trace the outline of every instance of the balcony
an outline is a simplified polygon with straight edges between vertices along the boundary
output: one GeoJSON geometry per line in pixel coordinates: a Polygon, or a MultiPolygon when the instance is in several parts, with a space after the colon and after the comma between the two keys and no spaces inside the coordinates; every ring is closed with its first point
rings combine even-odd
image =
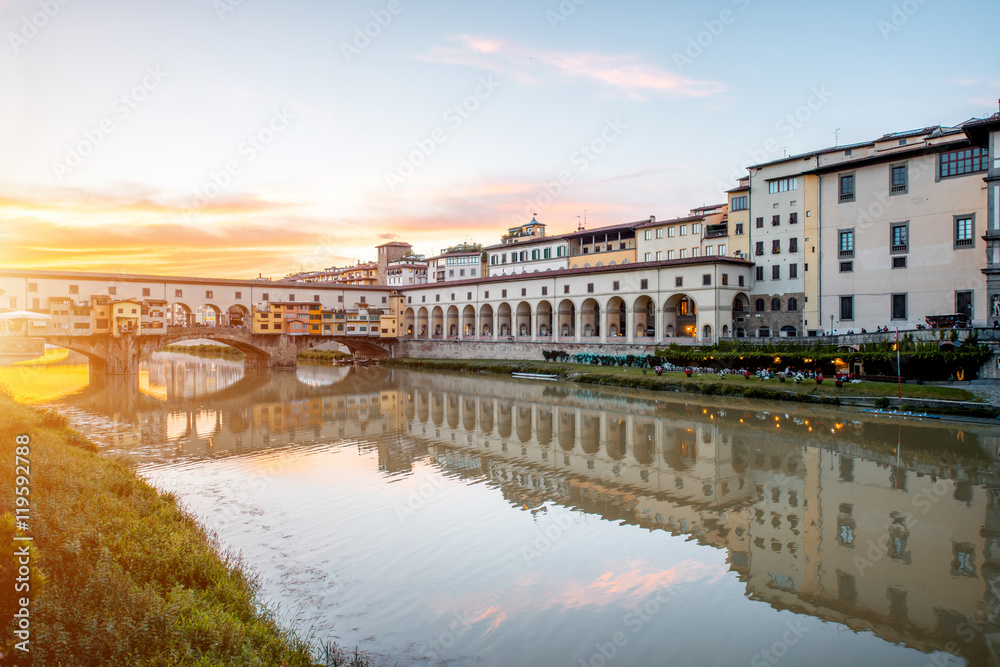
{"type": "Polygon", "coordinates": [[[854,249],[845,250],[843,249],[839,251],[839,258],[854,258],[854,249]]]}
{"type": "Polygon", "coordinates": [[[728,236],[728,224],[722,224],[720,225],[710,225],[705,227],[705,238],[708,239],[728,236]]]}
{"type": "Polygon", "coordinates": [[[908,252],[908,244],[896,244],[891,246],[891,253],[904,253],[908,252]]]}

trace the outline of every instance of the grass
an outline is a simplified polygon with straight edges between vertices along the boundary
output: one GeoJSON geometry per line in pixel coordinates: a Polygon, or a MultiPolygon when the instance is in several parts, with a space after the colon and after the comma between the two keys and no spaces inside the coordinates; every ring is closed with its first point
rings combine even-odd
{"type": "Polygon", "coordinates": [[[350,359],[354,358],[351,354],[340,351],[310,349],[299,353],[296,358],[301,362],[305,362],[322,364],[324,363],[328,364],[336,361],[350,359]]]}
{"type": "MultiPolygon", "coordinates": [[[[71,429],[61,414],[20,406],[9,397],[0,393],[0,450],[7,462],[0,471],[0,589],[12,592],[11,548],[13,533],[15,436],[26,433],[30,438],[30,498],[29,531],[35,549],[31,612],[31,654],[35,664],[88,666],[93,665],[262,665],[300,666],[366,664],[331,645],[321,646],[315,656],[306,641],[278,625],[273,613],[261,603],[259,584],[231,554],[219,554],[217,542],[168,494],[161,494],[137,477],[126,462],[99,457],[93,442],[71,429]]],[[[11,656],[11,627],[3,628],[1,651],[11,656]]]]}
{"type": "MultiPolygon", "coordinates": [[[[728,375],[722,378],[714,374],[696,374],[689,378],[682,372],[665,372],[659,377],[650,369],[614,367],[555,362],[533,361],[416,359],[395,359],[382,364],[408,368],[465,371],[473,370],[508,374],[512,372],[557,373],[571,381],[634,387],[655,390],[692,391],[700,393],[747,396],[753,398],[774,398],[778,400],[803,400],[845,397],[891,397],[897,395],[897,385],[892,383],[864,382],[856,384],[847,383],[838,389],[831,377],[818,386],[814,380],[803,381],[800,385],[789,380],[783,383],[777,379],[762,381],[753,377],[746,379],[739,375],[728,375]]],[[[979,400],[970,392],[959,388],[928,385],[904,384],[902,388],[904,398],[918,398],[975,402],[979,400]]]]}

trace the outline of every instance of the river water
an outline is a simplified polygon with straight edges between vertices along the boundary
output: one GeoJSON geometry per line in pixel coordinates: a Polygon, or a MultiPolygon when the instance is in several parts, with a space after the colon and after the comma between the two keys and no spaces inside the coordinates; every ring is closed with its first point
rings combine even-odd
{"type": "Polygon", "coordinates": [[[261,576],[265,598],[302,634],[370,652],[383,664],[454,665],[898,665],[995,664],[1000,645],[1000,492],[997,426],[884,417],[846,409],[619,390],[488,376],[311,366],[280,372],[244,370],[240,363],[157,353],[136,381],[88,375],[86,365],[0,366],[0,379],[24,402],[56,405],[108,453],[133,457],[143,478],[171,493],[261,576]]]}

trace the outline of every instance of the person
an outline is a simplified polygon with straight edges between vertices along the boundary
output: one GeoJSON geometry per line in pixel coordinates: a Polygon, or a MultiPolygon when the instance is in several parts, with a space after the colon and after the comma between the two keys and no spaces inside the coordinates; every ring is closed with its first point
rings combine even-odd
{"type": "Polygon", "coordinates": [[[996,328],[994,329],[1000,328],[1000,321],[994,319],[993,328],[996,328]]]}

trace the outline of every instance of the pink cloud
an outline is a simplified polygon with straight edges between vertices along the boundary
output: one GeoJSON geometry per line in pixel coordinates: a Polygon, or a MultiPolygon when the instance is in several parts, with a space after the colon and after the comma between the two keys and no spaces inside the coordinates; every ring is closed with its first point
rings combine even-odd
{"type": "Polygon", "coordinates": [[[696,98],[709,97],[725,92],[726,86],[717,82],[696,80],[642,61],[637,54],[610,54],[583,52],[533,50],[516,44],[479,36],[460,35],[453,39],[454,46],[435,46],[427,53],[417,58],[430,62],[471,66],[507,76],[522,84],[528,85],[537,83],[548,77],[589,80],[620,90],[634,99],[643,99],[645,94],[654,93],[696,98]]]}

